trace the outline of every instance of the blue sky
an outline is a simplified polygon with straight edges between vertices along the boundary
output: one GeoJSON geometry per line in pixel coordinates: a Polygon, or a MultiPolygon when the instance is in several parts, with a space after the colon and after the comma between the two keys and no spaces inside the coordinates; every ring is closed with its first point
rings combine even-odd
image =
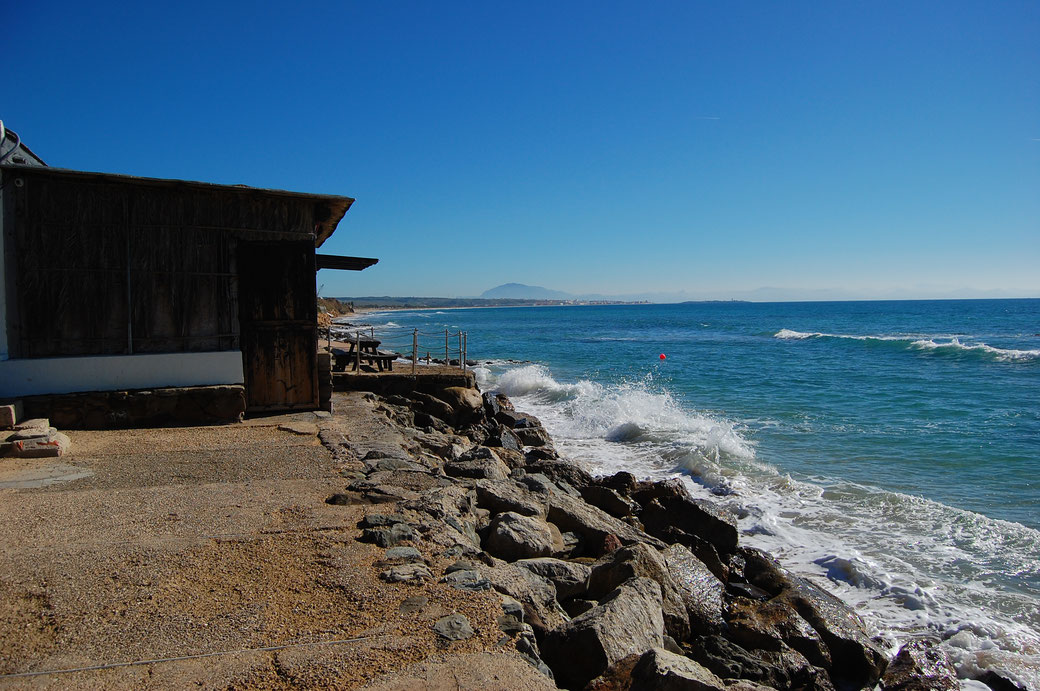
{"type": "Polygon", "coordinates": [[[340,194],[358,199],[323,252],[380,257],[380,264],[361,273],[322,271],[325,295],[471,295],[512,280],[577,293],[682,293],[692,298],[1040,296],[1040,4],[1033,2],[790,3],[574,2],[162,3],[57,3],[40,0],[7,7],[5,91],[0,115],[48,164],[71,168],[340,194]]]}

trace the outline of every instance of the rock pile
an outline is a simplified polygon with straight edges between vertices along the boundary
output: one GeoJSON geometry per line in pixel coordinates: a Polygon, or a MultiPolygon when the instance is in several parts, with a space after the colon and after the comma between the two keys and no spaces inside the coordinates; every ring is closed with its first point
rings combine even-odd
{"type": "Polygon", "coordinates": [[[51,425],[48,419],[40,418],[18,421],[20,414],[20,406],[16,404],[0,405],[0,457],[31,458],[60,457],[67,452],[71,444],[69,438],[51,425]]]}
{"type": "MultiPolygon", "coordinates": [[[[887,671],[888,657],[855,612],[818,586],[785,570],[767,554],[741,545],[735,518],[712,503],[692,498],[680,481],[647,482],[625,473],[597,479],[559,457],[539,420],[516,411],[504,395],[449,388],[439,395],[370,397],[373,406],[410,437],[408,447],[368,450],[344,490],[328,502],[373,504],[360,525],[362,539],[386,548],[379,577],[406,585],[432,579],[466,591],[494,591],[501,598],[503,644],[511,645],[564,689],[830,689],[873,688],[887,671]],[[434,573],[432,558],[455,560],[441,573],[434,573]]],[[[947,689],[953,681],[952,670],[935,647],[902,652],[897,673],[884,678],[888,688],[947,689]]],[[[466,633],[463,622],[452,622],[446,631],[466,633]]]]}

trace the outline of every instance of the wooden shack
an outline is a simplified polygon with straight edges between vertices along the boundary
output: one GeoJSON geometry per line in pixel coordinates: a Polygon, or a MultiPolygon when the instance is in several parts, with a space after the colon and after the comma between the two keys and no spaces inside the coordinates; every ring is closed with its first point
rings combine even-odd
{"type": "MultiPolygon", "coordinates": [[[[0,399],[79,392],[244,384],[246,405],[249,411],[317,408],[318,404],[317,339],[315,273],[319,267],[316,250],[329,238],[354,200],[347,197],[75,171],[40,166],[0,165],[0,206],[2,265],[0,269],[0,399]]],[[[325,257],[322,264],[358,269],[374,264],[376,259],[325,257]]]]}

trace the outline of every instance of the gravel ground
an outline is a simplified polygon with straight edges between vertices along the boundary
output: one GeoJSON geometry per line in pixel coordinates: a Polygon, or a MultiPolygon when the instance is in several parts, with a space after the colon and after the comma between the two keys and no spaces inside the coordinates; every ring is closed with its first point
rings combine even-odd
{"type": "MultiPolygon", "coordinates": [[[[71,433],[72,453],[59,462],[92,472],[91,476],[31,489],[0,489],[0,640],[0,686],[11,688],[355,688],[372,681],[379,688],[546,688],[546,680],[514,654],[498,647],[499,598],[491,593],[463,593],[439,584],[391,585],[377,579],[382,549],[355,541],[364,506],[330,506],[323,500],[346,484],[340,474],[355,461],[333,458],[316,437],[277,429],[286,422],[312,422],[362,448],[395,443],[395,429],[357,394],[337,395],[337,416],[323,420],[309,413],[269,417],[231,426],[71,433]],[[432,621],[453,611],[466,615],[477,633],[469,640],[445,643],[432,632],[432,621]],[[419,594],[429,599],[418,611],[400,612],[401,601],[419,594]],[[99,666],[111,667],[57,674],[52,671],[99,666]]],[[[23,461],[17,466],[0,466],[0,488],[7,475],[27,470],[23,461]]],[[[29,470],[44,471],[58,459],[37,459],[29,470]]],[[[430,558],[434,574],[448,565],[430,558]]]]}

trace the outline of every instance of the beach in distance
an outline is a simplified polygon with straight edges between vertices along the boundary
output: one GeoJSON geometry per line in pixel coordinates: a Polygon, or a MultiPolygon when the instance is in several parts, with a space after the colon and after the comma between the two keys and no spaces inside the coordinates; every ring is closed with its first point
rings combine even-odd
{"type": "Polygon", "coordinates": [[[876,301],[800,303],[712,303],[374,312],[352,318],[372,325],[388,344],[410,341],[412,331],[465,331],[481,389],[502,391],[545,423],[562,454],[598,475],[624,470],[643,477],[681,477],[694,493],[722,503],[737,513],[743,540],[778,557],[784,565],[817,580],[857,609],[893,648],[922,632],[937,636],[965,676],[986,668],[1004,668],[1029,689],[1040,686],[1040,299],[1013,300],[876,301]]]}

